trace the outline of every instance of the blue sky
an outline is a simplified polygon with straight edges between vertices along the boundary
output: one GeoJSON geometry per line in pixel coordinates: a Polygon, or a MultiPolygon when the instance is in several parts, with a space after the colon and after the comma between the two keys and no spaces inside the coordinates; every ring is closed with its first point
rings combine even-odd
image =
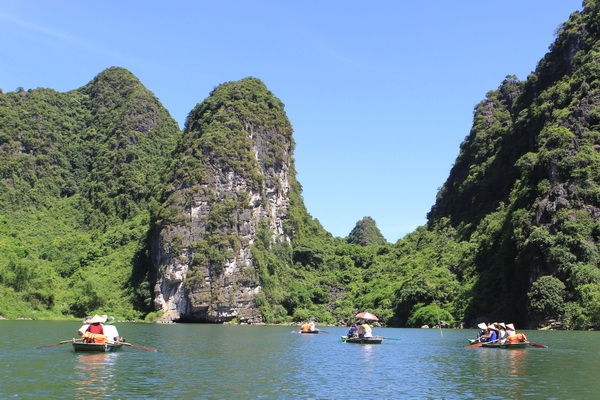
{"type": "Polygon", "coordinates": [[[392,243],[424,224],[439,188],[444,183],[459,152],[459,145],[470,132],[474,107],[509,74],[525,80],[554,41],[556,28],[573,12],[582,10],[581,0],[464,0],[459,2],[391,0],[374,1],[241,1],[166,1],[0,0],[0,88],[5,92],[43,87],[65,92],[83,86],[105,69],[115,65],[130,70],[162,103],[182,127],[187,114],[219,84],[251,76],[261,79],[286,106],[286,113],[294,129],[296,167],[307,209],[331,234],[344,238],[365,215],[374,218],[385,237],[392,243]]]}

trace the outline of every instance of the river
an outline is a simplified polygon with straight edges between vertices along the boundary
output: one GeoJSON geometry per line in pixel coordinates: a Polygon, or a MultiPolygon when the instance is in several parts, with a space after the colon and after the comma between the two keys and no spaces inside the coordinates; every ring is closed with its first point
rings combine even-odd
{"type": "Polygon", "coordinates": [[[544,349],[531,347],[522,350],[470,349],[465,347],[477,331],[472,329],[454,330],[375,328],[373,333],[389,338],[379,345],[342,344],[339,337],[346,332],[345,328],[319,327],[326,331],[315,335],[298,334],[297,328],[288,326],[234,326],[226,325],[117,323],[118,329],[130,344],[156,348],[157,353],[127,346],[115,353],[90,354],[74,352],[70,343],[39,349],[35,347],[72,339],[80,325],[78,322],[0,321],[0,399],[57,398],[84,399],[362,399],[595,399],[600,392],[599,362],[600,343],[595,340],[598,332],[548,331],[524,331],[530,341],[550,346],[544,349]]]}

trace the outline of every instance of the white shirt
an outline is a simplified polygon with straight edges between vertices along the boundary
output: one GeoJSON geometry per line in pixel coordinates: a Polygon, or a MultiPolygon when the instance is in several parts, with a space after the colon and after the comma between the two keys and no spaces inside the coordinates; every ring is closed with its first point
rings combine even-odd
{"type": "Polygon", "coordinates": [[[114,338],[119,337],[119,334],[117,328],[113,325],[103,325],[103,333],[106,337],[107,335],[107,340],[110,342],[114,342],[114,338]]]}
{"type": "Polygon", "coordinates": [[[85,323],[85,324],[81,326],[78,330],[78,332],[79,336],[83,336],[83,335],[87,330],[89,326],[89,323],[85,323]]]}

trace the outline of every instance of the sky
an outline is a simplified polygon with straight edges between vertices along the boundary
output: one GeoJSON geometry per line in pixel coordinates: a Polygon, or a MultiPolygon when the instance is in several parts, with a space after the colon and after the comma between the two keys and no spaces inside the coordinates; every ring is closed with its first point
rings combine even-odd
{"type": "Polygon", "coordinates": [[[574,12],[582,9],[582,0],[432,0],[425,2],[409,0],[354,1],[206,0],[100,0],[0,0],[0,89],[6,92],[22,89],[51,88],[63,93],[83,86],[108,67],[117,66],[131,71],[160,101],[183,130],[185,119],[194,106],[206,99],[217,85],[251,76],[261,79],[272,93],[283,102],[294,131],[296,168],[307,211],[335,236],[346,237],[362,217],[371,216],[386,239],[393,243],[426,223],[426,218],[459,153],[459,146],[471,130],[474,107],[509,74],[525,80],[555,40],[557,28],[574,12]]]}

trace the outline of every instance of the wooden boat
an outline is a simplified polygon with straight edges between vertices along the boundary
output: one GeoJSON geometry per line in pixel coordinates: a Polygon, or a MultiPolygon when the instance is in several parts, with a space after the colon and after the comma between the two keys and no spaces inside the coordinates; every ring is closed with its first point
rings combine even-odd
{"type": "Polygon", "coordinates": [[[72,343],[73,345],[74,351],[79,352],[113,352],[119,350],[123,345],[123,343],[103,343],[105,344],[97,343],[84,343],[82,339],[73,339],[72,343]]]}
{"type": "Polygon", "coordinates": [[[529,342],[524,342],[510,343],[506,342],[508,343],[482,343],[481,347],[495,348],[510,349],[521,349],[525,348],[529,346],[529,342]]]}
{"type": "Polygon", "coordinates": [[[300,333],[307,334],[318,334],[319,332],[319,330],[317,329],[313,330],[300,330],[300,333]]]}
{"type": "Polygon", "coordinates": [[[361,338],[357,338],[345,336],[341,336],[342,342],[347,343],[368,344],[381,344],[384,338],[381,336],[366,337],[361,338]]]}

